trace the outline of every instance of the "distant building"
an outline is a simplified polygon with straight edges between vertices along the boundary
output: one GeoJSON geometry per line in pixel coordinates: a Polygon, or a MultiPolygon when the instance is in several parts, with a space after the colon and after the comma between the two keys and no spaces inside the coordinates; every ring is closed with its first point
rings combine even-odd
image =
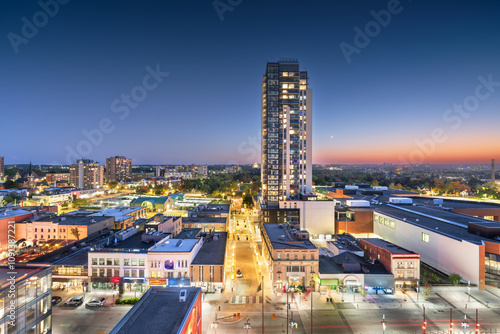
{"type": "Polygon", "coordinates": [[[114,181],[119,182],[130,181],[132,177],[132,160],[127,158],[124,156],[117,156],[111,157],[106,159],[106,182],[110,182],[114,181]]]}
{"type": "Polygon", "coordinates": [[[172,209],[173,205],[174,205],[174,201],[171,197],[167,196],[141,196],[131,201],[130,206],[139,206],[146,207],[148,210],[153,211],[163,212],[172,209]]]}
{"type": "Polygon", "coordinates": [[[0,156],[0,182],[4,182],[5,171],[4,162],[4,157],[2,156],[0,156]]]}
{"type": "Polygon", "coordinates": [[[54,186],[56,182],[57,183],[61,181],[66,181],[66,184],[68,184],[70,179],[70,173],[47,173],[46,176],[47,184],[48,182],[49,186],[54,186]]]}
{"type": "Polygon", "coordinates": [[[70,170],[70,184],[75,187],[83,189],[98,189],[103,188],[104,178],[104,167],[98,163],[96,163],[86,160],[80,160],[76,163],[71,165],[70,170]]]}
{"type": "Polygon", "coordinates": [[[190,288],[173,288],[153,287],[149,289],[133,307],[111,331],[110,334],[162,333],[169,334],[202,334],[202,301],[200,288],[188,287],[190,288]]]}
{"type": "Polygon", "coordinates": [[[188,212],[189,217],[221,217],[230,218],[230,210],[231,204],[201,204],[188,212]]]}
{"type": "Polygon", "coordinates": [[[206,165],[197,165],[199,166],[195,166],[194,169],[198,175],[207,176],[208,174],[208,166],[206,165]]]}
{"type": "Polygon", "coordinates": [[[237,172],[241,171],[241,167],[237,165],[229,165],[231,166],[226,166],[225,168],[225,172],[229,174],[237,173],[237,172]]]}
{"type": "Polygon", "coordinates": [[[24,265],[16,263],[14,270],[6,266],[0,266],[0,299],[2,302],[2,316],[0,322],[0,333],[18,334],[27,333],[52,333],[52,318],[51,269],[50,265],[24,265]],[[12,275],[13,270],[15,273],[15,282],[8,280],[12,275]],[[18,293],[11,293],[14,291],[18,293]]]}

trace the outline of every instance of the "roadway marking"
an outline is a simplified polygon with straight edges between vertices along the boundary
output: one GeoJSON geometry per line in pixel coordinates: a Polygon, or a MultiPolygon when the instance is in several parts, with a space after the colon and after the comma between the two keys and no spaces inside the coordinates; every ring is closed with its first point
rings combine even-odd
{"type": "Polygon", "coordinates": [[[262,296],[232,296],[229,303],[232,304],[261,304],[262,302],[262,296]]]}

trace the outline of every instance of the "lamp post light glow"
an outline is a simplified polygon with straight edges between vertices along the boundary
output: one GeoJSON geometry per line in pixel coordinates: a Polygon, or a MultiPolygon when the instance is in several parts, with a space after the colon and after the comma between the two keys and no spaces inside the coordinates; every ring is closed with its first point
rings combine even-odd
{"type": "Polygon", "coordinates": [[[383,334],[385,334],[386,327],[387,321],[385,319],[385,314],[383,314],[383,318],[381,322],[383,329],[383,334]]]}

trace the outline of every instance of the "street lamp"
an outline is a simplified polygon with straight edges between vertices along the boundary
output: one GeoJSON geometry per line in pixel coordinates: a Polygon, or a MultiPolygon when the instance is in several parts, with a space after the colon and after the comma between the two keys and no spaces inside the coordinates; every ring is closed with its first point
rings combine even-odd
{"type": "Polygon", "coordinates": [[[469,279],[467,288],[468,292],[468,302],[470,302],[470,281],[469,279]]]}
{"type": "Polygon", "coordinates": [[[464,321],[462,321],[461,326],[462,326],[464,330],[464,334],[467,334],[467,327],[469,327],[468,322],[465,314],[464,317],[464,321]]]}
{"type": "Polygon", "coordinates": [[[244,325],[246,325],[242,328],[245,329],[247,334],[248,334],[248,330],[251,329],[250,323],[248,318],[247,321],[244,325]]]}
{"type": "Polygon", "coordinates": [[[383,330],[383,334],[385,334],[386,327],[387,321],[385,319],[385,314],[383,314],[383,317],[381,322],[383,330]]]}

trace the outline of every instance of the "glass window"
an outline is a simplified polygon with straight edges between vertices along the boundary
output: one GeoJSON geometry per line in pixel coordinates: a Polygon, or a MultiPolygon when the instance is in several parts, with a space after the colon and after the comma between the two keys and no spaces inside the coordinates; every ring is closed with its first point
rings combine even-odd
{"type": "Polygon", "coordinates": [[[104,265],[105,261],[104,258],[99,258],[99,265],[104,265]]]}
{"type": "Polygon", "coordinates": [[[99,269],[95,268],[92,268],[92,276],[97,277],[98,273],[97,275],[97,270],[99,269]]]}
{"type": "Polygon", "coordinates": [[[99,268],[99,275],[100,277],[104,277],[105,275],[105,269],[103,268],[99,268]]]}
{"type": "Polygon", "coordinates": [[[294,260],[298,260],[298,255],[296,252],[294,255],[294,260]]]}
{"type": "Polygon", "coordinates": [[[119,265],[119,258],[114,258],[114,265],[117,266],[119,265]]]}
{"type": "Polygon", "coordinates": [[[277,259],[281,259],[281,253],[278,252],[277,255],[277,259]]]}
{"type": "Polygon", "coordinates": [[[422,241],[428,243],[429,243],[429,235],[426,233],[422,232],[422,241]]]}
{"type": "Polygon", "coordinates": [[[133,258],[132,260],[131,258],[131,264],[132,266],[136,266],[137,264],[137,259],[133,258]]]}
{"type": "Polygon", "coordinates": [[[130,265],[130,259],[124,259],[124,265],[126,266],[130,265]]]}
{"type": "Polygon", "coordinates": [[[145,270],[141,269],[139,271],[139,277],[142,277],[143,279],[144,275],[144,271],[145,270]]]}
{"type": "Polygon", "coordinates": [[[125,269],[124,272],[124,277],[130,277],[130,270],[129,269],[125,269]]]}
{"type": "Polygon", "coordinates": [[[145,260],[143,259],[139,259],[139,264],[140,266],[144,266],[145,264],[145,260]]]}
{"type": "Polygon", "coordinates": [[[107,276],[108,277],[112,277],[113,276],[112,271],[113,273],[113,269],[107,269],[106,277],[107,276]]]}
{"type": "Polygon", "coordinates": [[[289,260],[289,255],[290,254],[286,253],[286,260],[289,260]]]}
{"type": "Polygon", "coordinates": [[[112,265],[112,259],[111,258],[107,258],[106,261],[106,265],[112,265]]]}

